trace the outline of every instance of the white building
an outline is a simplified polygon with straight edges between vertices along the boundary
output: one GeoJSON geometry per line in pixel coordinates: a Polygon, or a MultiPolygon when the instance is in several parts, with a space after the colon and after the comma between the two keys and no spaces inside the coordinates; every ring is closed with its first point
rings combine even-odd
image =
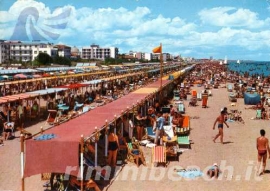
{"type": "Polygon", "coordinates": [[[98,46],[100,45],[92,45],[89,47],[83,47],[82,50],[82,59],[96,59],[105,60],[105,58],[117,58],[118,56],[118,48],[114,47],[102,48],[98,46]]]}
{"type": "Polygon", "coordinates": [[[57,50],[58,49],[54,48],[53,44],[50,44],[40,43],[38,44],[33,44],[32,47],[32,61],[35,60],[39,53],[46,53],[50,56],[53,57],[57,55],[57,50]]]}
{"type": "Polygon", "coordinates": [[[62,56],[70,58],[71,54],[71,48],[67,46],[63,45],[59,45],[55,46],[51,43],[33,42],[12,41],[8,41],[0,40],[0,64],[6,62],[14,61],[23,62],[27,62],[35,60],[39,53],[47,53],[49,56],[54,57],[58,54],[60,56],[62,56]]]}

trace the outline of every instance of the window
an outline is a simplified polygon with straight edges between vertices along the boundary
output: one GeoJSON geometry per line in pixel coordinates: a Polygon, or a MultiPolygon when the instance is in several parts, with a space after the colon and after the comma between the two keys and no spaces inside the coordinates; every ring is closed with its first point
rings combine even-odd
{"type": "Polygon", "coordinates": [[[34,54],[37,54],[37,51],[34,51],[34,54]]]}

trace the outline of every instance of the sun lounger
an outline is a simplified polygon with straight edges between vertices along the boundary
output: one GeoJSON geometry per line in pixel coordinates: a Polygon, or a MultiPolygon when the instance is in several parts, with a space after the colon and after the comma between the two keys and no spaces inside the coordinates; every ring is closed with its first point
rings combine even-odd
{"type": "Polygon", "coordinates": [[[189,136],[179,136],[177,139],[177,140],[179,147],[182,146],[188,146],[186,147],[190,148],[190,143],[189,136]]]}

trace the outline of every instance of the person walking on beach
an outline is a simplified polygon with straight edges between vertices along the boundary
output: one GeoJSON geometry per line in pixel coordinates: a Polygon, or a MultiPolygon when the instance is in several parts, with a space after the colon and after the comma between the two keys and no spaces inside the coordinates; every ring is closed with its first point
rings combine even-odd
{"type": "Polygon", "coordinates": [[[158,117],[156,121],[156,131],[155,140],[154,142],[157,146],[158,144],[158,140],[160,137],[160,145],[162,145],[163,130],[164,122],[165,124],[165,119],[162,114],[160,110],[157,114],[157,118],[158,117]]]}
{"type": "Polygon", "coordinates": [[[228,129],[229,127],[230,126],[226,123],[225,118],[225,112],[226,111],[222,110],[220,115],[219,115],[215,121],[213,127],[213,131],[215,128],[216,123],[218,123],[218,128],[219,132],[218,133],[213,140],[214,144],[216,140],[220,135],[221,144],[222,143],[223,145],[223,125],[224,123],[227,127],[228,129]]]}
{"type": "Polygon", "coordinates": [[[261,136],[257,138],[257,142],[258,158],[257,171],[257,175],[259,175],[264,174],[266,165],[267,153],[268,150],[269,157],[270,159],[270,153],[269,142],[267,138],[265,136],[265,131],[266,130],[262,129],[261,128],[260,133],[261,136]],[[261,164],[261,160],[263,159],[263,168],[261,173],[259,173],[260,168],[261,164]]]}

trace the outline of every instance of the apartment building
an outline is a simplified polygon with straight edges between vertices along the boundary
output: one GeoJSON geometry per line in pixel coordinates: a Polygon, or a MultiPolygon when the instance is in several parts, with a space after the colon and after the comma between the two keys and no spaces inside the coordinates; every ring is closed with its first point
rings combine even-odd
{"type": "Polygon", "coordinates": [[[51,43],[33,42],[12,41],[10,41],[0,40],[0,63],[8,62],[12,60],[14,61],[23,62],[27,62],[35,60],[39,53],[47,53],[49,56],[54,57],[58,54],[60,56],[62,56],[70,58],[71,54],[71,48],[67,46],[63,45],[56,45],[56,46],[51,43]]]}
{"type": "Polygon", "coordinates": [[[55,45],[54,47],[58,52],[58,56],[63,57],[70,58],[71,56],[71,48],[70,46],[62,45],[55,45]]]}
{"type": "Polygon", "coordinates": [[[98,45],[92,45],[88,47],[83,47],[82,50],[81,55],[82,53],[82,59],[96,59],[105,60],[105,58],[118,58],[118,48],[114,47],[102,48],[98,45]]]}

